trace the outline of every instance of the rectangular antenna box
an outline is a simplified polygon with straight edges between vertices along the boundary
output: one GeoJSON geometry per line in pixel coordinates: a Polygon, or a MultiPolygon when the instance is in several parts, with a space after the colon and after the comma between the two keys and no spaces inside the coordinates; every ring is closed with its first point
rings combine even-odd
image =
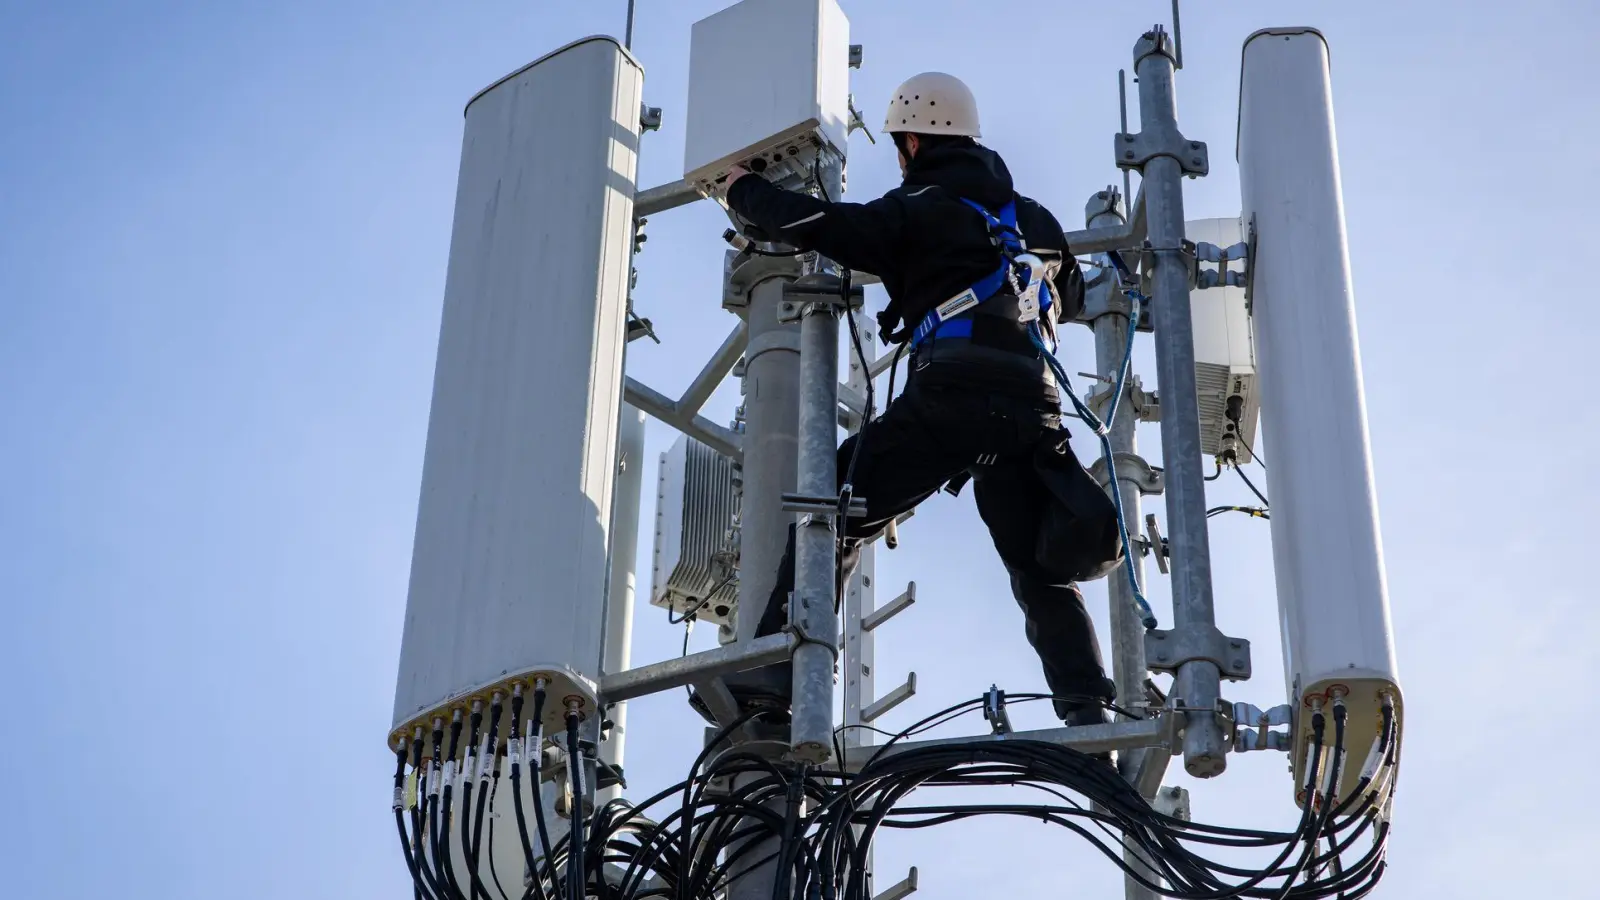
{"type": "Polygon", "coordinates": [[[729,626],[737,593],[737,554],[733,531],[739,504],[734,461],[684,434],[660,457],[651,596],[651,603],[680,617],[693,613],[698,621],[729,626]]]}
{"type": "MultiPolygon", "coordinates": [[[[1233,450],[1240,464],[1251,462],[1259,417],[1260,401],[1252,327],[1244,287],[1220,285],[1192,291],[1191,299],[1202,452],[1213,456],[1233,450]],[[1241,419],[1237,426],[1225,416],[1230,399],[1238,398],[1241,419]]],[[[1218,218],[1186,222],[1186,238],[1195,243],[1207,243],[1225,249],[1245,240],[1240,218],[1218,218]]],[[[1244,262],[1228,262],[1227,265],[1239,270],[1244,262]]]]}
{"type": "Polygon", "coordinates": [[[849,23],[836,0],[744,0],[692,25],[688,112],[684,177],[708,197],[730,168],[739,164],[774,182],[807,175],[819,152],[828,147],[842,158],[846,146],[849,118],[849,23]]]}

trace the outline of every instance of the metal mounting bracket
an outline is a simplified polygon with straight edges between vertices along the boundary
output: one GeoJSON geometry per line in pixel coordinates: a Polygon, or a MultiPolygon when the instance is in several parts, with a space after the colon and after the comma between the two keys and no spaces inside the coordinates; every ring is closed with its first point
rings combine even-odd
{"type": "Polygon", "coordinates": [[[1195,245],[1196,268],[1194,277],[1195,287],[1199,289],[1207,289],[1220,286],[1245,287],[1249,282],[1250,245],[1247,240],[1224,248],[1202,242],[1195,245]],[[1229,271],[1229,262],[1239,261],[1244,264],[1241,270],[1229,271]],[[1215,269],[1199,267],[1202,262],[1218,264],[1215,269]]]}
{"type": "Polygon", "coordinates": [[[728,250],[725,255],[722,305],[724,309],[738,311],[748,308],[751,293],[757,285],[774,278],[794,279],[800,277],[802,269],[798,258],[778,257],[728,250]]]}
{"type": "Polygon", "coordinates": [[[1189,792],[1184,788],[1173,786],[1163,786],[1156,793],[1155,797],[1151,801],[1151,805],[1157,812],[1167,816],[1185,821],[1191,821],[1192,809],[1189,792]]]}
{"type": "MultiPolygon", "coordinates": [[[[1142,383],[1137,375],[1130,375],[1125,384],[1126,401],[1129,405],[1137,421],[1152,422],[1160,422],[1160,411],[1159,398],[1155,392],[1146,392],[1142,387],[1142,383]]],[[[1114,393],[1112,384],[1100,383],[1091,391],[1086,403],[1103,421],[1114,393]]]]}
{"type": "MultiPolygon", "coordinates": [[[[1127,318],[1132,310],[1133,300],[1118,289],[1109,267],[1101,267],[1099,272],[1086,280],[1086,286],[1084,306],[1074,321],[1091,326],[1095,320],[1105,315],[1120,315],[1127,318]]],[[[1140,302],[1138,332],[1151,333],[1154,329],[1152,310],[1148,302],[1140,302]]]]}
{"type": "Polygon", "coordinates": [[[1121,168],[1142,169],[1152,159],[1162,156],[1168,156],[1178,162],[1184,174],[1199,177],[1209,174],[1209,160],[1206,142],[1185,139],[1177,129],[1166,132],[1119,133],[1115,137],[1116,164],[1121,168]]]}
{"type": "Polygon", "coordinates": [[[804,316],[817,311],[838,311],[859,309],[864,302],[864,288],[851,283],[848,301],[841,295],[841,280],[835,275],[809,275],[783,286],[784,299],[780,305],[778,315],[779,323],[790,323],[800,321],[804,316]]]}
{"type": "MultiPolygon", "coordinates": [[[[1143,495],[1161,495],[1164,491],[1163,469],[1152,466],[1140,456],[1134,453],[1120,452],[1115,454],[1117,476],[1119,480],[1134,482],[1143,495]]],[[[1103,457],[1094,462],[1088,470],[1091,475],[1102,488],[1108,487],[1105,462],[1103,457]]]]}
{"type": "Polygon", "coordinates": [[[1273,751],[1290,751],[1293,747],[1293,741],[1288,732],[1270,731],[1263,732],[1249,728],[1239,728],[1236,733],[1234,743],[1234,752],[1273,751]]]}
{"type": "Polygon", "coordinates": [[[1217,665],[1224,679],[1233,681],[1248,680],[1252,673],[1250,645],[1247,640],[1228,637],[1214,627],[1202,627],[1167,630],[1150,630],[1145,633],[1145,650],[1149,667],[1152,671],[1174,673],[1185,663],[1193,661],[1207,661],[1217,665]]]}
{"type": "Polygon", "coordinates": [[[1234,742],[1234,752],[1247,752],[1267,750],[1288,751],[1294,746],[1290,731],[1272,731],[1273,726],[1292,726],[1295,707],[1287,704],[1264,710],[1247,703],[1240,702],[1233,705],[1233,718],[1235,727],[1234,742]]]}
{"type": "Polygon", "coordinates": [[[1170,551],[1166,541],[1161,534],[1155,514],[1146,514],[1147,544],[1154,554],[1159,571],[1165,575],[1170,573],[1169,561],[1170,551]]]}
{"type": "Polygon", "coordinates": [[[990,723],[994,735],[1003,736],[1014,731],[1006,709],[1005,692],[992,685],[989,691],[985,694],[983,711],[984,719],[990,723]]]}
{"type": "Polygon", "coordinates": [[[1196,259],[1201,262],[1222,263],[1233,261],[1246,261],[1249,257],[1249,242],[1243,241],[1225,248],[1205,242],[1199,242],[1195,244],[1196,259]]]}
{"type": "Polygon", "coordinates": [[[1221,286],[1234,287],[1241,287],[1245,286],[1247,279],[1246,273],[1221,269],[1202,269],[1197,270],[1195,281],[1195,287],[1203,290],[1221,286]]]}

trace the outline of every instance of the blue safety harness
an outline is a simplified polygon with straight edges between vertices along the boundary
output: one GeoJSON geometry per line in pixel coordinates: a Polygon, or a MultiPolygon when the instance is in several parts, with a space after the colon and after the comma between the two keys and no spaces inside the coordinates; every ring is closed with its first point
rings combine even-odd
{"type": "MultiPolygon", "coordinates": [[[[997,269],[974,284],[930,311],[914,330],[911,341],[913,347],[919,346],[927,339],[972,337],[973,318],[954,318],[975,308],[1007,287],[1014,257],[1026,250],[1017,226],[1015,200],[1007,202],[997,216],[979,204],[962,197],[962,202],[983,215],[993,243],[1001,250],[1002,260],[997,269]]],[[[1052,298],[1049,285],[1046,281],[1040,289],[1040,312],[1048,312],[1052,298]]],[[[1043,275],[1030,272],[1029,278],[1043,275]]]]}

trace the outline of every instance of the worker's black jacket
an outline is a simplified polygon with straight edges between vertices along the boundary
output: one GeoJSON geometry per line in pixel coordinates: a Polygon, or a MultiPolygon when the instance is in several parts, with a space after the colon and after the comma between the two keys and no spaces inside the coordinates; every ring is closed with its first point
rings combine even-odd
{"type": "MultiPolygon", "coordinates": [[[[864,204],[827,202],[807,195],[782,190],[757,177],[743,177],[729,189],[728,206],[772,238],[802,249],[814,250],[848,267],[880,277],[891,301],[880,323],[886,330],[915,327],[929,311],[993,272],[1001,260],[981,215],[961,201],[966,198],[995,213],[1015,198],[1018,226],[1029,252],[1058,251],[1063,262],[1054,279],[1059,321],[1070,322],[1082,310],[1083,280],[1059,222],[1045,207],[1016,193],[1008,170],[997,152],[979,145],[938,147],[921,152],[909,163],[903,185],[879,199],[864,204]]],[[[1004,307],[1006,298],[998,297],[978,309],[1004,307]]],[[[1031,356],[1031,347],[1024,341],[1019,348],[1031,356]]],[[[1031,371],[1046,372],[1041,362],[1031,371]]]]}

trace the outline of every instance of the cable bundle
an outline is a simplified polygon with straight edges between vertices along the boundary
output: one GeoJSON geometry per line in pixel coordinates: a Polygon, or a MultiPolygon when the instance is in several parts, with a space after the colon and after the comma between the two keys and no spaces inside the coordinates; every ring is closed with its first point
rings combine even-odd
{"type": "MultiPolygon", "coordinates": [[[[696,760],[687,779],[637,805],[613,800],[577,827],[535,861],[525,821],[518,814],[523,848],[535,877],[519,892],[456,875],[440,847],[435,813],[448,812],[452,786],[446,783],[436,804],[413,810],[413,833],[408,837],[402,809],[395,810],[418,898],[442,900],[578,900],[593,896],[613,900],[710,900],[737,878],[758,872],[776,900],[872,900],[867,863],[872,842],[883,829],[918,829],[981,816],[1019,817],[1061,827],[1088,841],[1134,880],[1165,896],[1186,900],[1356,898],[1370,893],[1384,872],[1398,742],[1391,704],[1353,791],[1336,802],[1345,767],[1346,707],[1338,697],[1331,699],[1331,744],[1322,708],[1312,711],[1312,737],[1299,824],[1291,831],[1277,832],[1203,825],[1161,814],[1107,764],[1067,747],[1030,740],[985,740],[896,748],[902,740],[983,708],[983,698],[956,705],[891,738],[857,773],[780,764],[725,740],[762,712],[753,711],[723,731],[696,760]],[[962,787],[1021,789],[1047,797],[1029,802],[914,805],[908,802],[920,789],[962,787]],[[1209,859],[1200,850],[1247,851],[1267,857],[1266,864],[1248,868],[1209,859]],[[1124,860],[1124,848],[1136,852],[1139,864],[1124,860]],[[1364,837],[1367,841],[1353,860],[1350,852],[1364,837]],[[428,838],[433,852],[420,852],[428,838]],[[426,818],[427,832],[414,830],[426,818]]],[[[1022,695],[1010,700],[1049,699],[1044,695],[1022,695]]],[[[482,848],[464,842],[470,859],[482,848]]],[[[401,791],[404,755],[395,785],[401,791]]]]}

